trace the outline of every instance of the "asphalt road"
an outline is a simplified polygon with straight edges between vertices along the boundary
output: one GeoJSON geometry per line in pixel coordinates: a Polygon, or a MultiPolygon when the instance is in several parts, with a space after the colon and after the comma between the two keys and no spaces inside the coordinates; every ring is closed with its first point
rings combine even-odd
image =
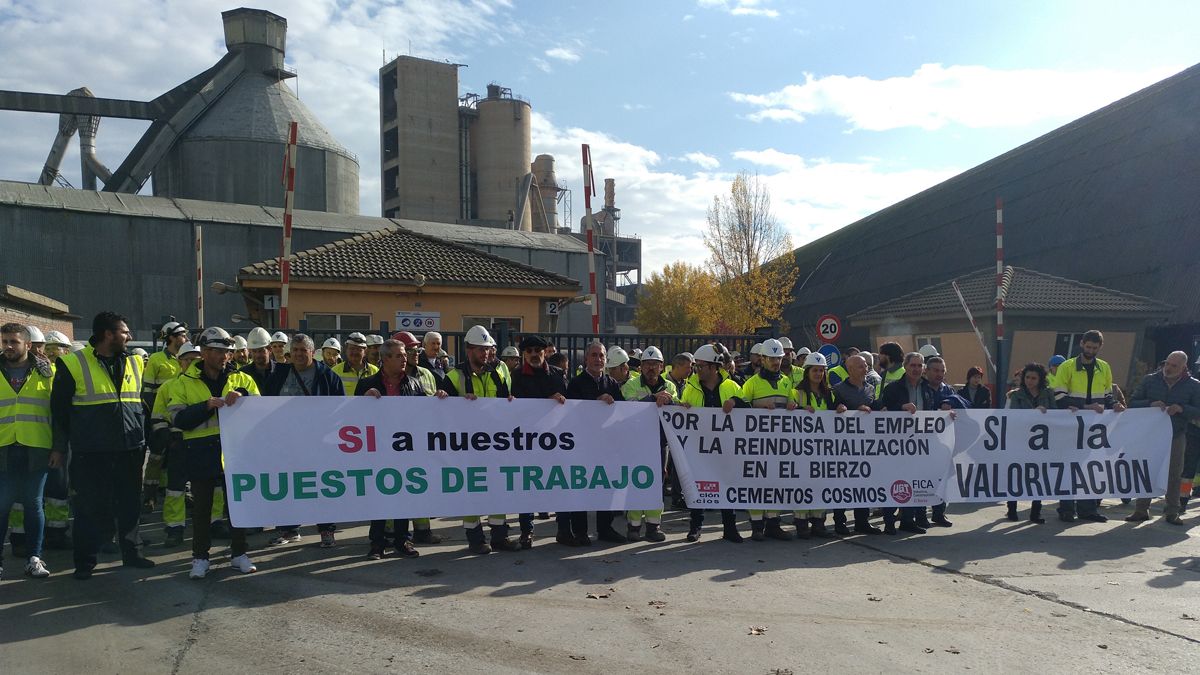
{"type": "MultiPolygon", "coordinates": [[[[70,578],[70,552],[52,551],[46,557],[54,575],[47,580],[24,579],[10,554],[0,586],[0,673],[352,672],[513,673],[715,672],[724,673],[880,672],[1179,672],[1193,669],[1200,648],[1200,517],[1186,515],[1187,529],[1155,521],[1136,526],[1119,521],[1129,510],[1111,500],[1103,511],[1113,519],[1104,524],[1061,524],[1051,516],[1045,526],[1003,521],[1004,506],[954,506],[949,514],[956,526],[921,536],[858,536],[834,541],[750,542],[736,545],[721,541],[715,512],[700,543],[685,544],[686,513],[667,513],[668,542],[573,549],[553,544],[553,522],[538,521],[539,538],[532,551],[468,556],[461,528],[453,521],[434,521],[447,542],[422,548],[421,558],[366,561],[366,526],[343,529],[336,549],[320,549],[312,527],[300,543],[264,551],[267,534],[251,537],[259,572],[245,577],[230,570],[223,541],[213,552],[214,569],[204,581],[189,580],[190,552],[149,547],[159,567],[146,571],[120,568],[117,559],[102,564],[89,582],[70,578]]],[[[159,523],[143,527],[151,539],[162,540],[159,523]]]]}

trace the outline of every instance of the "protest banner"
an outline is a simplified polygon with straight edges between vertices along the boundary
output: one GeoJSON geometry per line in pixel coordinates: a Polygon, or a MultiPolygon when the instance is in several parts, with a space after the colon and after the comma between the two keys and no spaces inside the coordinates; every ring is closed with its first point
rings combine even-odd
{"type": "Polygon", "coordinates": [[[736,409],[727,415],[719,409],[666,407],[659,412],[687,502],[694,508],[776,510],[933,505],[942,500],[954,442],[953,424],[947,412],[899,413],[817,412],[752,409],[736,409]]]}
{"type": "Polygon", "coordinates": [[[252,397],[220,411],[221,440],[225,458],[230,516],[235,527],[268,526],[284,523],[349,522],[371,519],[549,511],[656,509],[662,505],[660,453],[656,408],[646,404],[573,401],[478,399],[415,397],[352,398],[252,397]]]}
{"type": "Polygon", "coordinates": [[[1130,498],[1159,496],[1165,494],[1172,433],[1169,417],[1159,409],[1132,409],[1117,413],[1017,410],[959,410],[955,424],[956,448],[947,481],[950,486],[947,501],[992,502],[1009,500],[1130,498]]]}

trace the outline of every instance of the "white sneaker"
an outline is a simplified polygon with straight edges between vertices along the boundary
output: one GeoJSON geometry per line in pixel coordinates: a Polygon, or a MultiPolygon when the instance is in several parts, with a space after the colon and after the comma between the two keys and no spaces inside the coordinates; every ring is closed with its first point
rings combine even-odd
{"type": "Polygon", "coordinates": [[[210,564],[209,560],[205,559],[193,559],[191,571],[189,575],[190,579],[203,579],[209,570],[210,564]]]}
{"type": "Polygon", "coordinates": [[[25,575],[35,578],[45,578],[50,576],[50,572],[42,560],[36,556],[31,556],[28,561],[25,567],[25,575]]]}
{"type": "Polygon", "coordinates": [[[236,557],[232,558],[231,563],[232,568],[244,574],[254,573],[258,570],[246,553],[236,557]]]}

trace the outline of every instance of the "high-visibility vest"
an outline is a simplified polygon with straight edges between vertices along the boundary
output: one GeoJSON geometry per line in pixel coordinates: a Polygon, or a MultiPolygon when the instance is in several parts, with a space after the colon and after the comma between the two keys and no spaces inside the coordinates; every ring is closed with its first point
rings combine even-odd
{"type": "Polygon", "coordinates": [[[71,449],[82,452],[109,447],[115,439],[96,436],[96,430],[110,429],[114,417],[120,417],[123,430],[135,419],[145,419],[142,405],[142,357],[130,353],[125,359],[125,370],[120,383],[114,383],[106,368],[97,360],[95,348],[89,345],[77,352],[66,354],[59,359],[59,368],[66,368],[77,387],[71,398],[71,449]]]}
{"type": "Polygon", "coordinates": [[[427,396],[431,396],[435,395],[438,389],[436,376],[430,370],[420,366],[415,366],[416,371],[414,377],[420,383],[422,388],[427,396]]]}
{"type": "Polygon", "coordinates": [[[798,406],[805,408],[811,407],[815,410],[828,410],[832,409],[831,400],[820,396],[816,393],[797,389],[796,392],[798,406]]]}
{"type": "MultiPolygon", "coordinates": [[[[705,403],[704,391],[700,382],[698,374],[693,374],[685,381],[684,390],[679,396],[680,401],[694,407],[704,407],[705,403]]],[[[732,398],[737,398],[741,396],[741,388],[733,380],[723,379],[718,388],[718,394],[722,404],[732,398]]]]}
{"type": "Polygon", "coordinates": [[[469,366],[465,363],[447,372],[447,381],[454,390],[453,395],[463,396],[467,394],[472,394],[480,398],[507,398],[511,389],[511,384],[508,380],[508,369],[501,364],[494,370],[486,370],[478,375],[470,371],[469,366]]]}
{"type": "Polygon", "coordinates": [[[148,395],[152,394],[167,381],[173,379],[181,373],[182,369],[179,359],[168,351],[164,349],[151,355],[146,363],[144,379],[144,387],[148,395]]]}
{"type": "Polygon", "coordinates": [[[632,376],[621,388],[624,401],[640,401],[648,397],[652,397],[664,390],[669,393],[672,402],[678,402],[678,395],[675,386],[670,380],[660,376],[657,388],[651,387],[645,383],[642,375],[632,376]]]}
{"type": "Polygon", "coordinates": [[[14,391],[6,378],[0,388],[0,448],[16,443],[33,448],[48,449],[52,447],[52,435],[50,421],[50,404],[53,376],[44,376],[35,364],[31,370],[27,379],[19,391],[14,391]]]}
{"type": "Polygon", "coordinates": [[[1090,397],[1093,403],[1104,403],[1106,398],[1113,390],[1113,381],[1111,368],[1107,362],[1096,358],[1090,392],[1088,388],[1088,375],[1086,370],[1081,367],[1077,368],[1078,356],[1067,360],[1059,366],[1054,381],[1054,388],[1058,396],[1064,395],[1086,400],[1090,397]]]}
{"type": "Polygon", "coordinates": [[[373,376],[379,372],[379,368],[369,363],[364,361],[364,368],[360,371],[355,371],[346,360],[332,367],[333,372],[342,380],[346,397],[354,397],[357,385],[360,380],[373,376]]]}
{"type": "Polygon", "coordinates": [[[881,398],[883,388],[892,382],[902,379],[905,374],[905,370],[901,365],[901,367],[883,372],[880,377],[882,379],[876,388],[876,399],[881,398]]]}
{"type": "Polygon", "coordinates": [[[764,368],[746,380],[741,389],[741,398],[752,407],[761,407],[767,403],[772,402],[778,407],[784,407],[788,402],[796,400],[792,380],[788,376],[780,374],[778,380],[773,383],[762,376],[764,368]]]}
{"type": "MultiPolygon", "coordinates": [[[[196,362],[191,365],[187,371],[170,384],[167,406],[168,414],[174,427],[176,416],[187,407],[208,401],[213,396],[207,384],[200,379],[202,363],[196,362]]],[[[233,371],[229,373],[221,392],[222,397],[235,390],[243,389],[251,395],[260,395],[257,385],[250,376],[239,371],[233,371]]],[[[214,413],[203,423],[192,429],[182,430],[184,441],[219,435],[218,415],[214,413]]]]}
{"type": "Polygon", "coordinates": [[[842,364],[831,368],[827,372],[827,380],[831,386],[835,385],[848,378],[848,372],[842,364]]]}

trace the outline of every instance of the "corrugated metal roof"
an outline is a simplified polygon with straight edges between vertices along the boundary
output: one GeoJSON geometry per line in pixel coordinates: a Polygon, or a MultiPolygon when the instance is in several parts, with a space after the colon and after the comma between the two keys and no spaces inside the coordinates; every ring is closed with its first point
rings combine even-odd
{"type": "MultiPolygon", "coordinates": [[[[1085,314],[1096,316],[1165,316],[1174,310],[1173,306],[1152,299],[1013,266],[1006,294],[1005,311],[1014,315],[1025,313],[1085,314]]],[[[849,316],[857,324],[896,318],[941,317],[961,313],[961,305],[949,280],[875,305],[849,316]]],[[[955,279],[973,315],[980,316],[994,313],[996,294],[996,276],[994,268],[988,268],[955,279]]]]}
{"type": "MultiPolygon", "coordinates": [[[[363,234],[297,253],[292,257],[291,276],[297,280],[356,282],[408,283],[419,274],[424,275],[428,284],[463,286],[577,290],[579,283],[563,276],[522,264],[466,246],[398,228],[389,228],[363,234]]],[[[239,277],[260,278],[279,278],[278,259],[271,259],[242,268],[239,277]]]]}
{"type": "Polygon", "coordinates": [[[846,315],[992,264],[995,259],[995,198],[1004,198],[1006,263],[1150,298],[1179,307],[1170,320],[1174,323],[1200,322],[1200,258],[1200,65],[1186,70],[796,250],[800,273],[792,302],[783,316],[792,326],[808,327],[824,312],[846,315]],[[810,272],[812,276],[801,292],[796,292],[810,272]]]}
{"type": "MultiPolygon", "coordinates": [[[[143,216],[205,222],[221,222],[282,227],[283,210],[279,208],[230,203],[77,190],[11,181],[0,181],[0,203],[44,208],[143,216]]],[[[412,232],[462,244],[481,247],[505,247],[587,254],[587,246],[569,235],[516,231],[473,226],[312,211],[296,210],[293,215],[293,225],[297,228],[349,232],[365,232],[396,226],[412,232]]]]}

